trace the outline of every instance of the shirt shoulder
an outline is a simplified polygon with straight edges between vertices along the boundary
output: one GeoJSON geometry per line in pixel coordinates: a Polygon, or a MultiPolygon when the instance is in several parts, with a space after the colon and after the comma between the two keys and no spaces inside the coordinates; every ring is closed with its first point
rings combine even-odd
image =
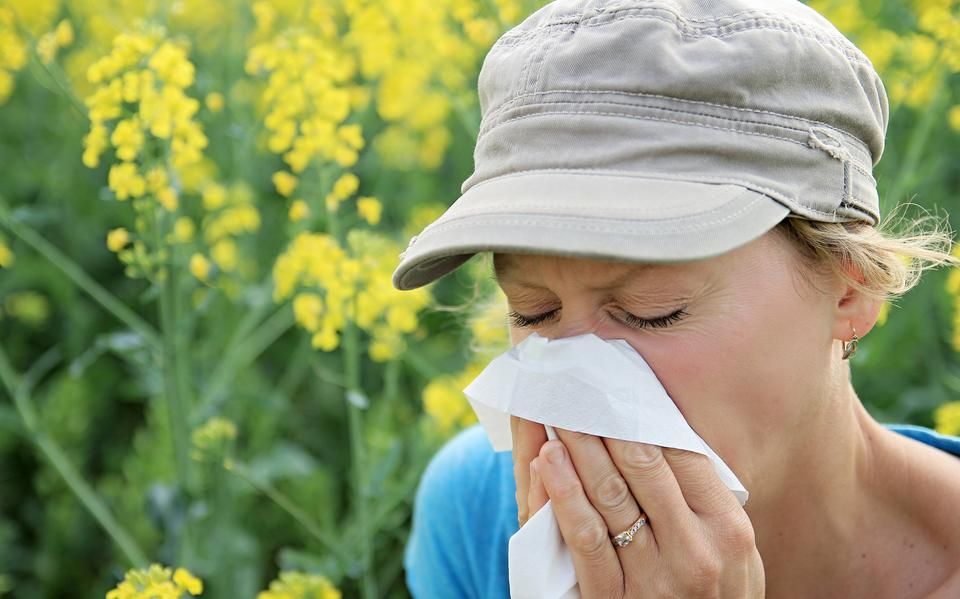
{"type": "Polygon", "coordinates": [[[907,424],[884,424],[887,428],[900,434],[960,457],[960,437],[951,436],[940,433],[926,427],[907,424]]]}
{"type": "Polygon", "coordinates": [[[411,533],[405,548],[404,563],[408,588],[415,599],[456,597],[485,599],[509,597],[507,549],[510,536],[518,529],[511,452],[494,452],[483,429],[476,425],[461,432],[447,442],[430,461],[420,481],[415,499],[411,533]]]}

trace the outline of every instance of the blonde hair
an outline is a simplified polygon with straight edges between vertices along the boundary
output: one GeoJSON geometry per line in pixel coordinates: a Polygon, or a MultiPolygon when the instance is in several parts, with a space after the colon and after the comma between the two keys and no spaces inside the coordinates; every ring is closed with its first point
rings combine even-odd
{"type": "Polygon", "coordinates": [[[792,242],[808,271],[804,274],[833,275],[854,289],[873,298],[886,301],[901,296],[916,285],[924,271],[944,265],[960,266],[960,258],[951,254],[952,236],[945,219],[929,214],[911,219],[904,216],[905,205],[901,205],[876,227],[863,222],[828,223],[796,218],[786,218],[774,230],[792,242]]]}

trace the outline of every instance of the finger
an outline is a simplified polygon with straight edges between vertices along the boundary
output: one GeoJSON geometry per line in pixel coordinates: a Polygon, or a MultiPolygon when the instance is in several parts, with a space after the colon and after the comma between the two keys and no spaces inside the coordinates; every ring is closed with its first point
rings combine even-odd
{"type": "MultiPolygon", "coordinates": [[[[578,476],[582,482],[588,499],[604,520],[610,533],[614,535],[631,527],[641,515],[641,509],[620,472],[610,456],[602,439],[596,436],[567,430],[557,429],[557,434],[567,449],[578,476]]],[[[653,535],[642,535],[636,541],[638,546],[653,541],[653,535]]]]}
{"type": "Polygon", "coordinates": [[[538,470],[551,501],[562,536],[570,551],[582,595],[589,597],[623,597],[624,575],[614,547],[610,540],[607,525],[590,503],[562,442],[558,440],[547,441],[542,448],[537,462],[538,470]]]}
{"type": "Polygon", "coordinates": [[[518,522],[521,527],[532,514],[528,511],[529,479],[529,463],[538,455],[540,448],[546,441],[546,433],[543,425],[511,415],[511,428],[513,443],[513,449],[512,453],[514,470],[514,475],[516,482],[516,497],[518,509],[518,522]]]}
{"type": "Polygon", "coordinates": [[[532,517],[545,505],[549,498],[541,478],[538,471],[540,458],[535,458],[530,464],[530,488],[527,500],[529,517],[532,517]]]}
{"type": "Polygon", "coordinates": [[[604,443],[632,493],[648,517],[648,524],[656,539],[657,544],[662,550],[666,541],[676,547],[690,547],[699,540],[696,516],[686,502],[677,480],[660,447],[644,443],[603,438],[604,443]]]}
{"type": "Polygon", "coordinates": [[[721,480],[711,460],[704,454],[672,448],[663,448],[663,455],[675,475],[682,493],[688,505],[695,513],[703,515],[720,515],[743,509],[736,497],[721,480]]]}

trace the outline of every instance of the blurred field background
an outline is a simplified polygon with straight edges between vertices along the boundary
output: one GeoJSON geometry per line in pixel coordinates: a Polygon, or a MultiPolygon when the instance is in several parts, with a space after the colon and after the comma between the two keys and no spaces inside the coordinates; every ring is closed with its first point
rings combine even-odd
{"type": "MultiPolygon", "coordinates": [[[[0,595],[15,597],[137,597],[140,591],[219,598],[406,597],[401,560],[418,476],[442,442],[474,419],[460,391],[490,357],[508,346],[502,303],[482,258],[425,290],[394,292],[389,277],[407,240],[451,204],[472,168],[472,150],[479,122],[475,82],[484,53],[501,33],[544,3],[538,0],[262,0],[255,1],[1,0],[0,10],[0,595]]],[[[818,0],[812,3],[862,47],[883,75],[892,104],[888,144],[876,173],[885,210],[902,201],[917,205],[906,214],[960,215],[960,8],[955,0],[818,0]]],[[[880,421],[917,423],[960,434],[959,272],[941,271],[888,309],[853,360],[854,382],[863,400],[880,421]]]]}

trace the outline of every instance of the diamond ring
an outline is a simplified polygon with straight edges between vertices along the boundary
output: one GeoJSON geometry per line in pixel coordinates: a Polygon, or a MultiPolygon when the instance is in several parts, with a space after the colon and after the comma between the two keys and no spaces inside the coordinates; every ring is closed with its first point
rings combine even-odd
{"type": "Polygon", "coordinates": [[[630,528],[610,538],[617,547],[623,548],[627,546],[633,539],[635,535],[640,529],[642,527],[647,524],[647,517],[642,511],[640,516],[630,528]]]}

